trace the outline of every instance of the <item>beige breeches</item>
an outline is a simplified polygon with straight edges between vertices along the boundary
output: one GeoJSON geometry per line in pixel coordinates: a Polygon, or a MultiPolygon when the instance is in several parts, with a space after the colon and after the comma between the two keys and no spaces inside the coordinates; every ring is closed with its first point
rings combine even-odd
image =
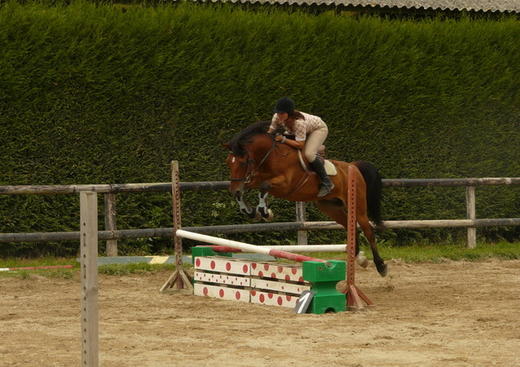
{"type": "Polygon", "coordinates": [[[303,151],[306,158],[309,162],[313,162],[315,160],[318,150],[323,143],[326,139],[328,135],[328,130],[327,126],[322,128],[318,129],[313,132],[309,135],[307,137],[303,151]]]}

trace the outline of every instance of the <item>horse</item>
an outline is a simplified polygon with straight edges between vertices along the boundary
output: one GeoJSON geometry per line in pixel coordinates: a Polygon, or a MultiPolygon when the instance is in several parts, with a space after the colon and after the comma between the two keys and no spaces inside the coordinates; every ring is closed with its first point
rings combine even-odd
{"type": "MultiPolygon", "coordinates": [[[[241,212],[253,217],[259,213],[262,217],[267,218],[273,215],[268,208],[266,200],[268,194],[275,197],[291,201],[314,202],[318,209],[347,230],[347,198],[348,166],[354,166],[357,194],[356,219],[370,245],[376,269],[381,276],[387,276],[387,266],[379,254],[375,238],[375,228],[382,229],[381,209],[382,180],[377,168],[370,163],[363,161],[347,162],[331,160],[337,171],[336,175],[330,177],[335,187],[329,194],[322,198],[317,197],[320,180],[315,173],[303,168],[296,149],[275,140],[274,135],[266,133],[271,121],[260,121],[245,128],[224,145],[229,151],[226,161],[231,176],[229,189],[239,205],[241,212]],[[260,202],[256,210],[249,207],[243,200],[244,190],[259,189],[260,202]],[[372,227],[369,218],[373,221],[376,227],[372,227]]],[[[359,246],[356,240],[356,255],[358,262],[365,268],[368,264],[367,260],[359,257],[359,246]]]]}

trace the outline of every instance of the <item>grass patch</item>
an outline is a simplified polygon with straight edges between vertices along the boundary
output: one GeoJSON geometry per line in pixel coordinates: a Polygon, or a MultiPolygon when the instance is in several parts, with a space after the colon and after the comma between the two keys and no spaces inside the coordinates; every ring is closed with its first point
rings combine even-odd
{"type": "MultiPolygon", "coordinates": [[[[28,279],[32,275],[44,276],[50,278],[56,278],[71,279],[75,273],[79,273],[80,265],[75,258],[61,258],[45,257],[43,258],[28,259],[14,258],[0,259],[0,268],[40,267],[43,266],[66,265],[73,265],[72,269],[41,269],[21,270],[0,272],[0,277],[14,277],[24,279],[28,279]]],[[[171,264],[157,264],[136,263],[132,264],[115,264],[99,266],[98,270],[98,274],[113,275],[119,276],[122,275],[151,273],[169,270],[173,271],[176,267],[171,264]]]]}
{"type": "Polygon", "coordinates": [[[429,245],[416,245],[404,247],[386,247],[381,250],[382,254],[387,258],[400,259],[407,262],[439,262],[447,259],[457,261],[463,260],[468,261],[477,261],[494,258],[503,259],[520,259],[520,243],[515,243],[502,242],[493,244],[479,243],[475,249],[469,249],[463,244],[429,245]]]}
{"type": "Polygon", "coordinates": [[[44,276],[50,278],[72,279],[74,273],[79,270],[79,263],[77,263],[75,259],[68,258],[44,257],[42,258],[27,259],[25,258],[10,258],[0,259],[0,268],[12,268],[35,267],[49,266],[72,265],[74,268],[56,269],[37,269],[23,270],[23,269],[12,271],[0,271],[0,277],[15,277],[23,279],[28,279],[32,275],[44,276]]]}
{"type": "MultiPolygon", "coordinates": [[[[400,247],[384,245],[379,246],[380,255],[386,260],[393,259],[399,259],[408,263],[435,262],[441,262],[447,259],[455,261],[479,261],[493,258],[500,259],[520,259],[520,243],[499,242],[501,243],[479,243],[475,249],[469,249],[463,244],[422,245],[400,246],[400,247]]],[[[326,259],[345,259],[345,257],[338,253],[301,253],[312,257],[326,259]]],[[[366,246],[361,247],[368,259],[372,259],[370,248],[366,246]]]]}
{"type": "MultiPolygon", "coordinates": [[[[498,242],[500,243],[479,243],[475,249],[467,249],[464,244],[416,245],[399,247],[384,245],[379,246],[380,253],[385,260],[398,259],[407,263],[417,263],[428,262],[439,263],[447,260],[458,261],[480,261],[490,259],[502,259],[507,260],[520,259],[520,243],[498,242]]],[[[72,264],[75,268],[67,269],[28,270],[0,272],[0,277],[14,277],[26,279],[35,274],[51,278],[71,279],[79,270],[79,265],[74,258],[58,258],[47,257],[36,259],[20,259],[12,258],[0,260],[0,268],[11,267],[43,266],[52,265],[65,265],[72,264]]],[[[175,270],[175,266],[171,264],[157,264],[136,263],[132,264],[116,264],[99,266],[99,274],[118,276],[136,274],[146,274],[158,272],[175,270]]],[[[307,253],[301,253],[316,258],[345,260],[345,255],[340,253],[307,253]]],[[[361,248],[368,258],[372,259],[371,251],[366,245],[361,248]]],[[[278,260],[283,263],[287,260],[278,260]]],[[[191,266],[189,263],[184,266],[191,266]]]]}
{"type": "Polygon", "coordinates": [[[133,264],[119,264],[103,265],[98,268],[99,274],[111,275],[115,275],[119,276],[123,275],[138,274],[150,273],[159,272],[167,270],[173,271],[175,268],[175,266],[171,264],[156,264],[138,263],[133,264]]]}
{"type": "Polygon", "coordinates": [[[79,268],[79,264],[75,258],[49,257],[27,258],[17,258],[13,257],[11,258],[6,258],[0,259],[0,268],[23,267],[49,266],[62,265],[72,265],[75,267],[79,268]]]}
{"type": "Polygon", "coordinates": [[[21,270],[0,272],[0,278],[13,278],[28,279],[33,276],[37,276],[49,278],[62,279],[73,279],[74,274],[78,273],[80,267],[76,267],[71,269],[53,269],[31,270],[21,270]]]}

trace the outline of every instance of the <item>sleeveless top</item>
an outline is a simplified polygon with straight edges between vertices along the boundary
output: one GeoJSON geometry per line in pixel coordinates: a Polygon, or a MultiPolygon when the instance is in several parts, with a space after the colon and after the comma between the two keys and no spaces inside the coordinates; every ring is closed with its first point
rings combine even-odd
{"type": "Polygon", "coordinates": [[[269,130],[275,130],[279,127],[285,128],[287,133],[290,135],[295,135],[295,140],[300,141],[305,141],[308,135],[317,130],[323,128],[327,128],[327,126],[323,120],[320,117],[302,112],[300,112],[306,119],[299,119],[295,120],[293,130],[288,127],[281,121],[277,118],[277,114],[274,114],[272,120],[269,130]]]}

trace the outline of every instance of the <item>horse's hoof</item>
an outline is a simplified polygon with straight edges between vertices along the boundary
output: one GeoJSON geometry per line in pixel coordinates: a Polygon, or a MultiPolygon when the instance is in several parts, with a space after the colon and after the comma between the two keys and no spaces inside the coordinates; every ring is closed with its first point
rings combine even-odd
{"type": "Polygon", "coordinates": [[[268,209],[266,215],[262,215],[262,219],[267,222],[271,221],[273,219],[274,215],[271,209],[268,209]]]}
{"type": "Polygon", "coordinates": [[[357,262],[361,267],[365,268],[368,266],[369,262],[366,256],[365,256],[363,251],[360,251],[358,255],[357,256],[357,262]]]}
{"type": "Polygon", "coordinates": [[[382,277],[384,277],[386,276],[388,272],[388,268],[387,264],[382,264],[382,265],[377,267],[377,269],[379,273],[382,277]]]}
{"type": "Polygon", "coordinates": [[[249,211],[247,214],[251,219],[252,219],[256,218],[258,214],[257,210],[255,209],[257,208],[252,208],[250,213],[249,211]]]}

